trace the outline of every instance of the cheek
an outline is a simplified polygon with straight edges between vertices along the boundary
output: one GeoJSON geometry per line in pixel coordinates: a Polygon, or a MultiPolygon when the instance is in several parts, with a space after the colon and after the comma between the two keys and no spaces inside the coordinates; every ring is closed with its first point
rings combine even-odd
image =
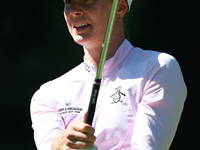
{"type": "Polygon", "coordinates": [[[108,16],[99,15],[97,18],[99,19],[97,20],[96,24],[98,28],[100,33],[105,34],[107,26],[108,20],[108,16]]]}
{"type": "Polygon", "coordinates": [[[66,23],[69,23],[70,19],[70,14],[69,16],[70,13],[68,8],[67,10],[65,6],[64,10],[64,14],[63,12],[66,23]]]}
{"type": "Polygon", "coordinates": [[[110,11],[109,7],[104,5],[102,5],[99,13],[97,13],[98,23],[99,21],[98,25],[101,26],[102,29],[106,30],[109,17],[110,11]]]}
{"type": "Polygon", "coordinates": [[[70,18],[67,14],[65,10],[64,13],[65,14],[63,14],[68,27],[68,28],[70,32],[70,26],[71,22],[70,24],[70,18]]]}
{"type": "Polygon", "coordinates": [[[66,10],[65,9],[63,14],[66,22],[67,22],[67,17],[68,19],[67,14],[66,10]]]}

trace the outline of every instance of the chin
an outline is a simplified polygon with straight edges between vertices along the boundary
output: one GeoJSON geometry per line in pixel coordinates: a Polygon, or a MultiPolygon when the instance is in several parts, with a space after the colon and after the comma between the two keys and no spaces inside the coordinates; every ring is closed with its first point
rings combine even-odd
{"type": "Polygon", "coordinates": [[[86,47],[90,49],[101,47],[102,47],[103,39],[102,37],[102,39],[98,37],[92,36],[86,36],[88,35],[82,36],[84,35],[80,36],[81,35],[77,36],[78,35],[74,36],[73,37],[74,41],[78,44],[84,47],[86,47]]]}
{"type": "Polygon", "coordinates": [[[78,44],[84,46],[85,46],[89,44],[91,44],[89,38],[84,38],[81,36],[75,36],[77,37],[73,37],[74,41],[78,44]]]}

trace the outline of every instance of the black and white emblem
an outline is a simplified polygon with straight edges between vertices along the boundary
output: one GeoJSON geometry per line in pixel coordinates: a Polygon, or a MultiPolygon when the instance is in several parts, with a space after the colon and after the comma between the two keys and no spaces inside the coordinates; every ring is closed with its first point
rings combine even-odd
{"type": "Polygon", "coordinates": [[[91,70],[90,66],[85,63],[84,62],[85,70],[89,72],[91,71],[91,70]]]}
{"type": "Polygon", "coordinates": [[[125,94],[121,92],[121,86],[120,86],[116,88],[116,91],[113,95],[109,96],[113,98],[113,102],[110,104],[121,102],[123,102],[122,98],[122,94],[123,96],[127,96],[125,94]]]}

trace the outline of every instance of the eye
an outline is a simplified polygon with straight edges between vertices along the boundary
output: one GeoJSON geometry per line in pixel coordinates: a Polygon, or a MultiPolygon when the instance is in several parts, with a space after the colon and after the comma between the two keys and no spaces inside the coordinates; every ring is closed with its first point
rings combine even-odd
{"type": "Polygon", "coordinates": [[[94,0],[84,0],[84,2],[88,5],[92,4],[96,1],[94,0]]]}
{"type": "Polygon", "coordinates": [[[74,2],[74,0],[64,0],[65,5],[66,4],[70,4],[74,2]]]}

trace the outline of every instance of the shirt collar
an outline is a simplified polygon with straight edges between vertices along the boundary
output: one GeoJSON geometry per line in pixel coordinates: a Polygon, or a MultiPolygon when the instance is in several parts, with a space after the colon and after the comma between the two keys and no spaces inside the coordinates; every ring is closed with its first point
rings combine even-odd
{"type": "MultiPolygon", "coordinates": [[[[132,49],[133,51],[133,47],[130,42],[126,39],[125,39],[118,49],[113,57],[105,61],[103,72],[102,76],[107,76],[111,71],[123,61],[130,52],[132,49]]],[[[86,60],[85,55],[84,57],[84,67],[86,72],[92,75],[96,75],[97,69],[95,65],[91,63],[86,60]]]]}

